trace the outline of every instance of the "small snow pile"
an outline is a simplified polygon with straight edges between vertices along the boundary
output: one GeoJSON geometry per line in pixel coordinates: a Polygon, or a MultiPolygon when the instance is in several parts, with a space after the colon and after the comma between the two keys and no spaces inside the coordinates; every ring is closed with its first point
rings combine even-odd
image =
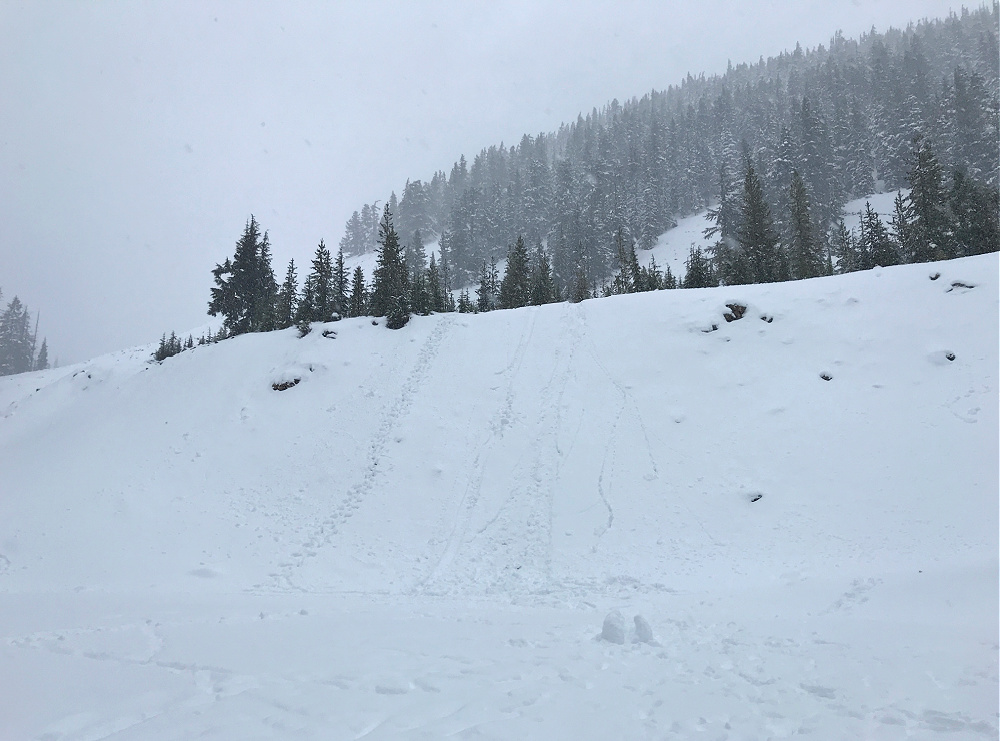
{"type": "Polygon", "coordinates": [[[652,629],[647,620],[641,615],[634,615],[635,634],[633,638],[633,642],[644,643],[655,646],[660,644],[656,640],[653,634],[652,629]]]}
{"type": "Polygon", "coordinates": [[[617,609],[606,615],[603,625],[602,631],[600,636],[601,640],[622,645],[625,643],[625,619],[617,609]]]}
{"type": "MultiPolygon", "coordinates": [[[[626,644],[626,624],[625,619],[619,610],[613,610],[604,619],[600,640],[621,645],[626,644]]],[[[660,645],[656,640],[649,622],[641,615],[635,615],[633,619],[634,629],[629,636],[631,643],[643,643],[654,646],[660,645]]]]}

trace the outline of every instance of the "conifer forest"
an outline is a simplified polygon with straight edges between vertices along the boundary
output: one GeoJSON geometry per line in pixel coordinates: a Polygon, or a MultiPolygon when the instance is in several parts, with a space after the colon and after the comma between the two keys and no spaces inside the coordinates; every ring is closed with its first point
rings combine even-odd
{"type": "MultiPolygon", "coordinates": [[[[836,34],[828,45],[731,66],[723,76],[696,76],[623,103],[616,100],[549,133],[491,146],[425,179],[408,180],[400,193],[358,208],[347,223],[335,256],[322,240],[299,286],[299,267],[290,261],[280,285],[272,267],[268,235],[251,216],[232,256],[215,267],[209,314],[225,318],[220,334],[199,337],[201,343],[235,334],[296,326],[305,334],[312,322],[343,316],[386,317],[387,327],[402,327],[411,313],[475,312],[641,291],[794,280],[890,265],[959,257],[1000,250],[1000,135],[997,3],[855,40],[836,34]],[[708,208],[711,249],[692,248],[682,276],[641,257],[678,219],[708,208]],[[856,230],[845,227],[841,206],[850,199],[900,189],[890,221],[868,208],[856,230]],[[345,268],[345,258],[377,250],[378,263],[373,275],[345,268]]],[[[157,359],[193,345],[196,339],[163,336],[157,359]]]]}

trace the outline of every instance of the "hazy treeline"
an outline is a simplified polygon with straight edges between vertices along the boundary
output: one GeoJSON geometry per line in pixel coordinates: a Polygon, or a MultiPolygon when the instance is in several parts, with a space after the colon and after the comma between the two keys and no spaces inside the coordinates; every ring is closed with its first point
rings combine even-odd
{"type": "MultiPolygon", "coordinates": [[[[0,376],[11,375],[36,370],[43,370],[50,367],[48,347],[45,338],[38,346],[38,315],[33,322],[28,307],[15,295],[0,315],[0,376]]],[[[0,290],[0,299],[2,299],[2,290],[0,290]]]]}
{"type": "MultiPolygon", "coordinates": [[[[967,180],[992,188],[998,187],[998,11],[995,5],[850,41],[837,33],[828,45],[732,67],[722,76],[686,78],[682,83],[622,104],[616,101],[551,133],[523,137],[518,144],[492,146],[425,181],[413,180],[386,202],[405,241],[418,229],[425,239],[440,238],[439,258],[449,262],[454,288],[475,281],[484,261],[503,256],[520,234],[529,245],[543,244],[551,259],[555,284],[565,294],[582,268],[590,283],[600,282],[616,268],[618,235],[645,249],[678,218],[717,203],[742,185],[747,150],[779,232],[787,229],[790,214],[785,202],[796,170],[812,203],[818,238],[827,244],[836,236],[840,205],[852,198],[905,185],[915,135],[928,140],[946,176],[960,168],[967,180]]],[[[347,256],[376,249],[380,207],[377,203],[364,206],[349,219],[340,246],[347,256]]]]}

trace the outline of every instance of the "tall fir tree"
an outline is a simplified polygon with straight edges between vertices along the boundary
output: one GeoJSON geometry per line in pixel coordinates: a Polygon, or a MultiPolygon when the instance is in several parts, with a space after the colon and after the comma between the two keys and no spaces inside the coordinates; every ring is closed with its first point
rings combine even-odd
{"type": "Polygon", "coordinates": [[[49,368],[49,364],[47,344],[47,340],[43,338],[35,363],[34,370],[45,370],[49,368]]]}
{"type": "Polygon", "coordinates": [[[825,270],[823,249],[814,231],[809,201],[805,185],[797,170],[792,171],[789,198],[789,229],[790,233],[788,258],[791,278],[795,280],[816,277],[823,274],[825,270]]]}
{"type": "Polygon", "coordinates": [[[911,226],[913,233],[912,252],[905,256],[906,262],[925,262],[954,256],[951,240],[951,224],[947,208],[947,196],[943,180],[942,168],[929,142],[924,136],[914,136],[911,154],[911,168],[907,175],[911,190],[907,198],[912,218],[911,226]]]}
{"type": "Polygon", "coordinates": [[[295,321],[301,326],[313,322],[328,322],[339,316],[341,308],[337,304],[336,292],[334,285],[334,270],[332,256],[322,239],[314,254],[309,275],[305,279],[295,321]]]}
{"type": "Polygon", "coordinates": [[[685,266],[686,272],[681,284],[684,289],[713,287],[718,284],[712,267],[712,263],[704,254],[700,248],[691,247],[685,266]]]}
{"type": "Polygon", "coordinates": [[[448,310],[445,298],[445,293],[441,283],[441,278],[435,255],[432,253],[430,257],[429,264],[427,269],[426,278],[429,310],[436,313],[442,313],[448,310]]]}
{"type": "Polygon", "coordinates": [[[348,306],[350,285],[349,285],[350,277],[345,265],[344,252],[341,247],[334,261],[332,278],[334,299],[337,313],[341,315],[346,315],[348,306]]]}
{"type": "Polygon", "coordinates": [[[736,234],[742,264],[724,277],[729,284],[773,282],[786,279],[787,266],[779,249],[779,239],[774,229],[770,209],[764,197],[762,185],[749,158],[746,162],[740,213],[740,221],[736,234]]]}
{"type": "Polygon", "coordinates": [[[368,293],[362,268],[357,265],[353,274],[348,312],[349,316],[354,317],[366,316],[368,312],[368,293]]]}
{"type": "Polygon", "coordinates": [[[275,328],[280,330],[292,327],[295,323],[298,298],[298,289],[297,272],[293,258],[288,265],[284,281],[277,294],[275,310],[275,328]]]}
{"type": "Polygon", "coordinates": [[[550,263],[548,257],[541,244],[538,242],[531,268],[530,289],[530,305],[541,305],[557,301],[557,293],[550,263]]]}
{"type": "Polygon", "coordinates": [[[954,227],[953,240],[955,256],[965,256],[1000,251],[1000,190],[976,183],[961,170],[956,170],[953,175],[952,184],[949,194],[949,207],[954,227]]]}
{"type": "Polygon", "coordinates": [[[11,375],[31,371],[34,367],[34,345],[28,309],[15,294],[0,317],[0,376],[11,375]]]}
{"type": "Polygon", "coordinates": [[[866,202],[865,209],[860,226],[860,234],[858,242],[858,250],[860,261],[860,269],[865,270],[878,266],[884,267],[894,265],[900,262],[897,246],[893,241],[877,212],[866,202]]]}
{"type": "Polygon", "coordinates": [[[496,309],[498,305],[499,282],[500,283],[496,259],[491,257],[489,263],[483,261],[479,279],[479,286],[476,291],[477,296],[476,307],[477,312],[487,312],[496,309]]]}
{"type": "Polygon", "coordinates": [[[211,290],[208,315],[224,317],[224,327],[228,336],[268,329],[271,325],[276,286],[270,262],[269,242],[266,232],[262,234],[252,214],[238,242],[232,259],[227,259],[212,270],[215,286],[211,290]]]}
{"type": "Polygon", "coordinates": [[[860,270],[862,261],[857,248],[857,244],[853,232],[847,229],[842,218],[834,230],[831,242],[831,251],[836,260],[834,268],[836,273],[841,274],[860,270]]]}
{"type": "Polygon", "coordinates": [[[394,228],[392,212],[390,208],[395,199],[393,197],[385,208],[379,227],[379,247],[370,302],[371,313],[375,316],[383,316],[387,318],[386,327],[397,329],[405,325],[409,318],[409,281],[398,236],[394,228]]]}
{"type": "Polygon", "coordinates": [[[530,299],[530,273],[528,252],[522,236],[519,235],[514,245],[508,248],[507,262],[499,290],[499,307],[503,309],[518,308],[527,305],[530,299]]]}

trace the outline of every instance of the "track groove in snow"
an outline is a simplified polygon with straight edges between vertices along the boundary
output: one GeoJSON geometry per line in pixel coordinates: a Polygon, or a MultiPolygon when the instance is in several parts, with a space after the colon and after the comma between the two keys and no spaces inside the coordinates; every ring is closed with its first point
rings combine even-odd
{"type": "Polygon", "coordinates": [[[454,317],[448,313],[441,316],[421,348],[414,364],[406,378],[398,395],[385,411],[375,434],[368,445],[367,462],[362,478],[349,488],[338,506],[310,533],[297,551],[279,565],[278,585],[295,591],[308,592],[316,588],[302,586],[295,580],[295,573],[307,560],[316,556],[318,550],[330,546],[339,532],[349,521],[376,485],[381,473],[379,466],[385,460],[386,446],[399,420],[408,413],[415,396],[422,390],[430,367],[438,353],[442,342],[454,324],[454,317]]]}

